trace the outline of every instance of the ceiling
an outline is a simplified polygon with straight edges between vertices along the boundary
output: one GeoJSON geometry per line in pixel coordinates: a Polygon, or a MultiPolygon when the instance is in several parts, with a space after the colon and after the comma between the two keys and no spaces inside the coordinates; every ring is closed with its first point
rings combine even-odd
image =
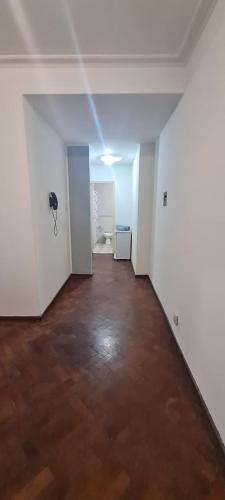
{"type": "Polygon", "coordinates": [[[113,153],[123,157],[123,164],[129,164],[133,161],[138,143],[154,142],[174,110],[181,96],[177,94],[146,94],[88,95],[38,95],[26,96],[32,105],[39,113],[59,134],[67,145],[90,145],[90,156],[93,164],[99,164],[101,156],[107,148],[113,153]]]}
{"type": "Polygon", "coordinates": [[[189,52],[208,19],[217,0],[59,0],[0,0],[0,61],[26,60],[41,56],[43,60],[75,60],[81,55],[84,60],[91,61],[142,61],[149,62],[153,61],[178,62],[189,52]]]}

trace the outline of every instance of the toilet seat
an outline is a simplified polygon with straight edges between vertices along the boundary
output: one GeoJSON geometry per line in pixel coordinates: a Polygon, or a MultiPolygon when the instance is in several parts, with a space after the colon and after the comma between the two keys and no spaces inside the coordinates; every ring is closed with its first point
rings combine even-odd
{"type": "Polygon", "coordinates": [[[106,240],[106,244],[109,245],[111,245],[113,234],[112,232],[104,232],[103,234],[106,240]]]}

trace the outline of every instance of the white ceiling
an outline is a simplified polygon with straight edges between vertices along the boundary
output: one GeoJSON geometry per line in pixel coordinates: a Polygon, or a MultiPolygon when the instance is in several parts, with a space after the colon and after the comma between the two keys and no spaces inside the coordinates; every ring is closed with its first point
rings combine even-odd
{"type": "Polygon", "coordinates": [[[116,95],[37,95],[27,96],[27,98],[44,119],[60,134],[66,144],[90,145],[91,160],[93,164],[99,164],[99,157],[104,153],[104,149],[110,149],[113,153],[123,157],[123,163],[131,164],[139,143],[154,142],[174,110],[181,96],[176,94],[118,94],[116,95]]]}
{"type": "Polygon", "coordinates": [[[208,19],[216,0],[0,0],[0,53],[2,60],[16,57],[41,55],[48,58],[61,56],[62,59],[71,56],[81,54],[85,60],[126,60],[157,61],[178,62],[190,49],[208,19]]]}

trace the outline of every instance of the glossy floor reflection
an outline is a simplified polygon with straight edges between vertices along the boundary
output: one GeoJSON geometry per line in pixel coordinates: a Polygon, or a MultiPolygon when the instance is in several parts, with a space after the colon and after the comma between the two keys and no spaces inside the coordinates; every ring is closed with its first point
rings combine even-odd
{"type": "Polygon", "coordinates": [[[42,320],[0,320],[0,472],[0,498],[6,500],[118,500],[225,500],[224,462],[213,433],[154,294],[147,279],[134,278],[130,262],[114,262],[111,255],[95,255],[94,260],[95,275],[91,278],[72,276],[42,320]]]}

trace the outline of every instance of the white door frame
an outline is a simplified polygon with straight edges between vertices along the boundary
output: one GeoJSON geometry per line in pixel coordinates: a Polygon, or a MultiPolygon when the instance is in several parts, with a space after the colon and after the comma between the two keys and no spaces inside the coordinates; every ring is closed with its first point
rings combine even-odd
{"type": "Polygon", "coordinates": [[[114,239],[115,219],[115,181],[90,181],[90,187],[91,207],[91,211],[90,209],[91,217],[91,233],[92,249],[93,252],[93,244],[94,246],[93,239],[94,230],[93,223],[93,193],[94,185],[97,184],[112,184],[113,188],[113,232],[113,240],[112,238],[113,246],[114,248],[114,239]]]}

